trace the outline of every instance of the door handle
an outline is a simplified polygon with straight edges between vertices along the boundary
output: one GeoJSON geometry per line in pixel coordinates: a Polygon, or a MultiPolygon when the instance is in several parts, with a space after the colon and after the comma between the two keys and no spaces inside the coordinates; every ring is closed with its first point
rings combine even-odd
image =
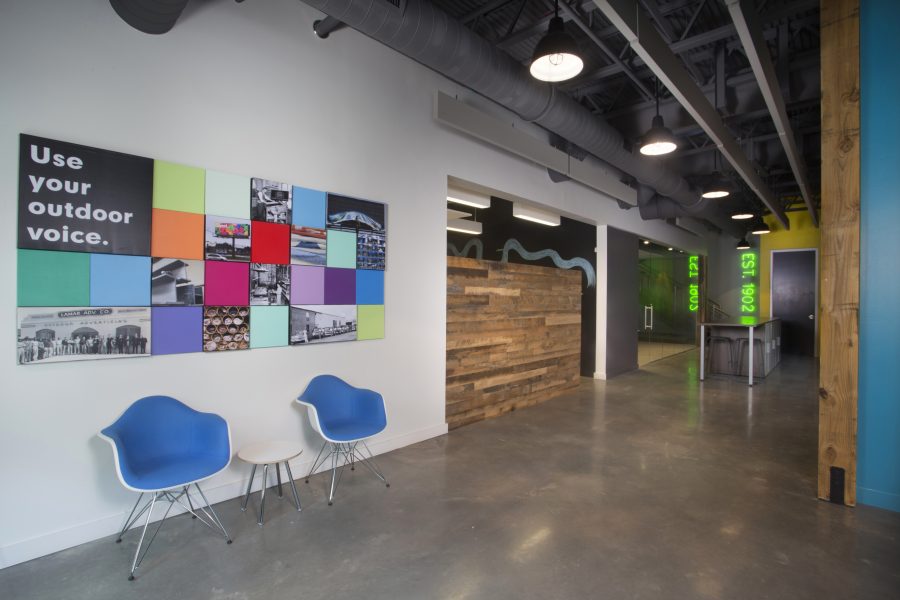
{"type": "Polygon", "coordinates": [[[811,315],[808,315],[808,317],[810,320],[814,320],[815,318],[813,314],[809,314],[811,315]]]}

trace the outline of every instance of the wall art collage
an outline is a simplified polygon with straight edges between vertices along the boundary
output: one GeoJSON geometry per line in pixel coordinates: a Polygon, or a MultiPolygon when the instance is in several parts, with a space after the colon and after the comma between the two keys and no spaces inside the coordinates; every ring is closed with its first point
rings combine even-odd
{"type": "Polygon", "coordinates": [[[26,364],[199,352],[214,352],[343,341],[384,338],[384,279],[386,248],[386,205],[269,180],[224,173],[22,134],[20,138],[17,305],[18,364],[26,364]]]}

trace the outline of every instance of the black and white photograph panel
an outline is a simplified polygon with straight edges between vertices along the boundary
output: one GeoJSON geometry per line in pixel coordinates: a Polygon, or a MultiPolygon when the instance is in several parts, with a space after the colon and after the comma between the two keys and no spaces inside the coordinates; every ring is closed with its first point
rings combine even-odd
{"type": "Polygon", "coordinates": [[[259,178],[251,178],[251,220],[283,224],[289,224],[291,220],[292,185],[259,178]]]}
{"type": "Polygon", "coordinates": [[[359,231],[357,234],[357,268],[369,270],[385,270],[386,244],[386,237],[383,232],[365,231],[359,231]]]}
{"type": "Polygon", "coordinates": [[[251,249],[251,221],[221,216],[207,215],[205,229],[205,256],[208,261],[250,262],[251,249]]]}
{"type": "Polygon", "coordinates": [[[133,357],[150,355],[151,311],[149,307],[55,307],[51,308],[19,308],[17,314],[17,364],[30,364],[133,357]]]}
{"type": "Polygon", "coordinates": [[[353,341],[357,339],[357,305],[290,305],[290,336],[289,341],[291,345],[310,344],[328,342],[353,341]]]}
{"type": "Polygon", "coordinates": [[[167,258],[153,258],[151,272],[151,301],[153,305],[199,306],[203,305],[204,297],[204,261],[167,258]]]}
{"type": "Polygon", "coordinates": [[[385,205],[380,203],[352,198],[329,193],[327,209],[327,228],[358,232],[367,231],[386,233],[385,205]]]}
{"type": "Polygon", "coordinates": [[[267,306],[280,305],[288,305],[290,301],[290,266],[258,263],[250,263],[250,304],[267,306]]]}

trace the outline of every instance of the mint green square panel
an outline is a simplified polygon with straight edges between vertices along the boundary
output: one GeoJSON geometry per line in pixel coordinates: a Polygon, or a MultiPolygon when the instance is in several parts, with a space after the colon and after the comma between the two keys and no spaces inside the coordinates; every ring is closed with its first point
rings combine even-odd
{"type": "Polygon", "coordinates": [[[356,269],[356,232],[351,232],[339,231],[327,229],[326,254],[326,263],[328,267],[349,268],[356,269]]]}
{"type": "Polygon", "coordinates": [[[84,253],[31,250],[18,250],[18,287],[17,292],[18,306],[90,306],[90,254],[84,253]]]}
{"type": "Polygon", "coordinates": [[[200,214],[204,214],[205,190],[205,169],[192,167],[158,160],[154,160],[153,190],[153,208],[200,214]]]}
{"type": "Polygon", "coordinates": [[[361,340],[380,339],[384,338],[384,305],[359,305],[357,308],[357,339],[361,340]]]}
{"type": "Polygon", "coordinates": [[[245,176],[224,173],[213,171],[206,171],[205,192],[205,213],[213,215],[231,217],[250,220],[250,178],[245,176]]]}
{"type": "Polygon", "coordinates": [[[250,349],[259,348],[287,346],[289,333],[289,306],[250,306],[250,349]]]}

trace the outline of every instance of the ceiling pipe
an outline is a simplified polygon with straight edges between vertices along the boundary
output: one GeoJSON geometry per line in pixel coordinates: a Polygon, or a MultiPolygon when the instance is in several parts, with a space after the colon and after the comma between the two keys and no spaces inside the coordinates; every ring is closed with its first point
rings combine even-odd
{"type": "Polygon", "coordinates": [[[139,31],[149,34],[163,34],[171,30],[184,10],[188,0],[110,0],[110,5],[124,21],[139,31]]]}
{"type": "Polygon", "coordinates": [[[639,185],[637,189],[637,204],[641,218],[645,220],[670,219],[687,217],[704,219],[720,230],[736,238],[742,237],[745,232],[731,220],[729,216],[721,214],[720,209],[714,205],[704,210],[702,215],[693,214],[682,205],[669,198],[656,194],[654,190],[646,186],[639,185]]]}
{"type": "Polygon", "coordinates": [[[568,96],[545,84],[534,80],[522,65],[426,0],[407,0],[403,11],[384,0],[302,0],[308,5],[507,108],[527,121],[533,122],[581,147],[597,157],[682,205],[693,216],[699,216],[710,205],[685,179],[656,160],[634,155],[625,149],[623,137],[618,131],[568,96]]]}
{"type": "Polygon", "coordinates": [[[679,101],[683,107],[703,129],[753,192],[769,209],[787,230],[790,226],[783,209],[746,156],[735,138],[725,125],[717,110],[712,106],[700,88],[687,72],[675,54],[657,32],[637,3],[632,0],[594,0],[598,7],[607,19],[620,30],[633,49],[679,101]]]}
{"type": "Polygon", "coordinates": [[[327,39],[331,33],[345,26],[341,21],[332,17],[326,17],[325,19],[317,20],[313,23],[313,30],[317,37],[321,39],[327,39]]]}
{"type": "Polygon", "coordinates": [[[770,113],[797,183],[814,225],[818,226],[818,216],[811,194],[807,175],[787,113],[785,102],[780,87],[777,74],[754,6],[746,0],[726,0],[726,4],[734,22],[736,30],[757,80],[763,97],[770,113]]]}

